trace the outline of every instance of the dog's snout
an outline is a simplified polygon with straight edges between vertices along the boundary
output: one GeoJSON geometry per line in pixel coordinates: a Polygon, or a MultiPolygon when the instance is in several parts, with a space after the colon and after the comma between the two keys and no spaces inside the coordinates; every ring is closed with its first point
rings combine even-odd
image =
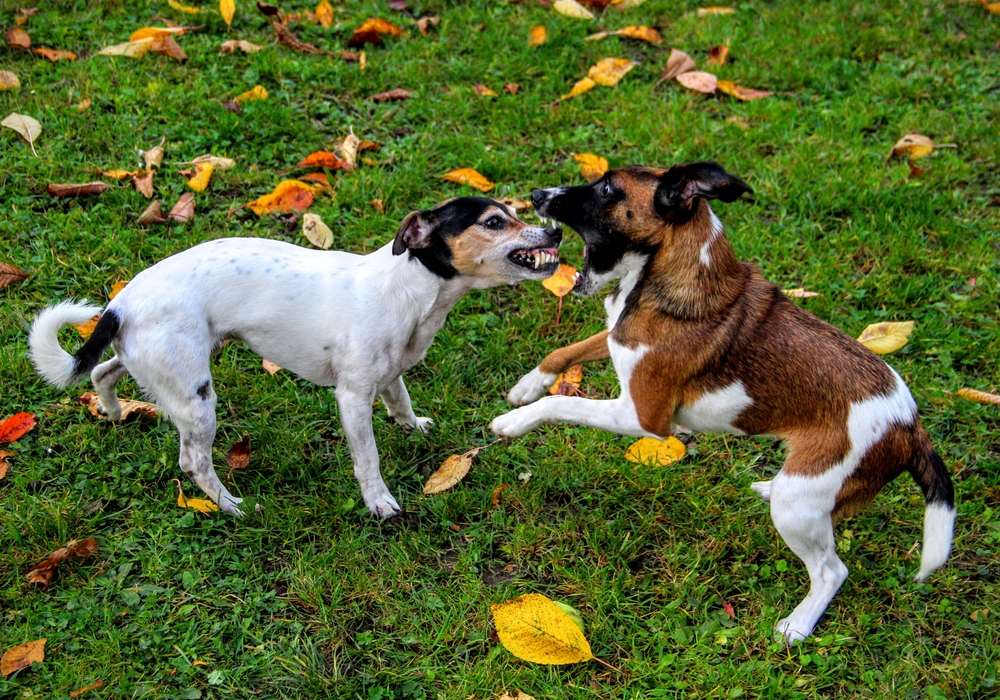
{"type": "Polygon", "coordinates": [[[547,201],[552,196],[547,190],[541,189],[536,189],[532,191],[531,197],[532,203],[535,207],[537,207],[547,201]]]}

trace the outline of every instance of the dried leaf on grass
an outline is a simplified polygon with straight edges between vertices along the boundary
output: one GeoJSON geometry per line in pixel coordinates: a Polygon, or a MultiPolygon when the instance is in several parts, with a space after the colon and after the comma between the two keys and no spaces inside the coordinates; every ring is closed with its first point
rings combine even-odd
{"type": "Polygon", "coordinates": [[[182,62],[186,61],[188,57],[172,35],[162,35],[155,38],[149,49],[155,53],[161,54],[182,62]]]}
{"type": "Polygon", "coordinates": [[[0,672],[5,678],[22,669],[30,667],[34,663],[41,663],[44,659],[44,649],[46,642],[46,637],[19,645],[7,650],[0,659],[0,672]]]}
{"type": "MultiPolygon", "coordinates": [[[[158,407],[148,402],[125,399],[120,399],[121,411],[120,423],[134,416],[138,418],[154,418],[159,415],[158,407]]],[[[86,392],[79,397],[79,402],[87,407],[93,417],[106,421],[106,415],[101,412],[99,396],[93,392],[86,392]]]]}
{"type": "Polygon", "coordinates": [[[857,340],[877,354],[888,354],[905,346],[915,327],[915,322],[911,321],[904,322],[887,322],[871,324],[864,330],[857,340]]]}
{"type": "Polygon", "coordinates": [[[474,457],[484,448],[480,447],[468,451],[462,454],[449,456],[435,472],[430,476],[423,489],[425,495],[437,494],[451,488],[460,482],[470,470],[474,457]]]}
{"type": "Polygon", "coordinates": [[[615,85],[633,68],[638,64],[628,59],[616,58],[603,58],[588,70],[588,77],[599,84],[607,87],[611,87],[615,85]]]}
{"type": "Polygon", "coordinates": [[[709,52],[707,64],[711,66],[721,66],[725,64],[729,53],[729,47],[725,45],[718,45],[712,47],[709,52]]]}
{"type": "Polygon", "coordinates": [[[234,101],[238,104],[246,101],[261,100],[268,98],[268,92],[262,85],[256,85],[253,89],[249,90],[234,98],[234,101]]]}
{"type": "Polygon", "coordinates": [[[144,161],[146,170],[151,170],[161,166],[164,155],[164,150],[163,145],[165,142],[165,135],[159,145],[150,149],[139,152],[144,161]]]}
{"type": "Polygon", "coordinates": [[[9,263],[0,262],[0,290],[13,283],[25,280],[28,276],[27,272],[9,263]]]}
{"type": "Polygon", "coordinates": [[[0,450],[0,480],[4,479],[8,472],[10,464],[6,460],[10,457],[14,456],[15,453],[8,451],[4,450],[0,450]]]}
{"type": "Polygon", "coordinates": [[[594,20],[595,15],[575,0],[556,0],[552,5],[553,10],[562,15],[572,18],[594,20]]]}
{"type": "Polygon", "coordinates": [[[322,0],[316,8],[315,13],[316,19],[320,25],[327,29],[331,28],[333,22],[334,10],[332,5],[326,0],[322,0]]]}
{"type": "Polygon", "coordinates": [[[296,168],[308,168],[313,167],[324,168],[332,171],[345,168],[345,162],[332,152],[325,150],[320,150],[312,153],[305,157],[297,164],[296,168]]]}
{"type": "Polygon", "coordinates": [[[166,222],[166,218],[164,217],[161,205],[158,200],[154,200],[142,213],[138,218],[137,222],[144,225],[161,224],[166,222]]]}
{"type": "Polygon", "coordinates": [[[220,0],[220,15],[227,26],[231,26],[236,10],[235,0],[220,0]]]}
{"type": "Polygon", "coordinates": [[[190,222],[193,218],[195,210],[195,203],[194,196],[190,193],[183,193],[168,214],[168,219],[181,223],[185,223],[190,222]]]}
{"type": "Polygon", "coordinates": [[[77,698],[91,691],[101,688],[104,684],[104,680],[97,680],[97,681],[73,691],[69,691],[70,698],[77,698]]]}
{"type": "Polygon", "coordinates": [[[198,14],[204,11],[200,8],[182,4],[177,0],[168,0],[168,5],[174,9],[187,14],[198,14]]]}
{"type": "Polygon", "coordinates": [[[65,546],[51,553],[41,562],[34,567],[27,575],[27,582],[41,585],[43,589],[47,589],[58,565],[64,560],[72,557],[87,558],[97,552],[98,546],[96,538],[89,538],[80,542],[73,540],[69,541],[65,546]]]}
{"type": "Polygon", "coordinates": [[[75,53],[68,51],[41,47],[39,48],[32,49],[32,52],[52,62],[56,62],[63,60],[73,61],[77,60],[77,56],[75,53]]]}
{"type": "Polygon", "coordinates": [[[739,85],[731,81],[719,80],[717,83],[717,89],[742,101],[748,101],[772,96],[773,92],[747,88],[739,85]]]}
{"type": "Polygon", "coordinates": [[[589,643],[581,630],[569,615],[548,598],[540,594],[531,593],[498,605],[491,605],[495,628],[501,644],[516,657],[535,663],[550,664],[565,664],[582,662],[594,658],[589,643]]]}
{"type": "Polygon", "coordinates": [[[587,36],[584,40],[591,41],[599,41],[611,36],[620,36],[644,41],[655,44],[661,44],[663,40],[661,35],[657,30],[647,26],[641,25],[631,25],[615,31],[603,31],[587,36]]]}
{"type": "Polygon", "coordinates": [[[483,192],[487,192],[493,189],[496,185],[472,168],[459,168],[438,177],[450,182],[467,185],[483,192]]]}
{"type": "Polygon", "coordinates": [[[957,391],[957,395],[968,400],[984,404],[1000,406],[1000,395],[985,392],[969,388],[962,388],[957,391]]]}
{"type": "Polygon", "coordinates": [[[219,510],[217,505],[211,501],[205,499],[195,498],[187,498],[184,493],[179,480],[173,479],[177,486],[179,494],[177,500],[177,505],[182,508],[194,510],[204,513],[215,512],[219,510]]]}
{"type": "Polygon", "coordinates": [[[37,424],[36,415],[25,412],[20,412],[7,417],[0,425],[0,444],[8,444],[16,441],[22,437],[32,429],[37,424]]]}
{"type": "Polygon", "coordinates": [[[12,129],[23,137],[29,144],[33,153],[37,158],[37,153],[34,147],[35,141],[40,134],[42,129],[40,123],[32,117],[16,113],[12,113],[1,121],[0,125],[12,129]]]}
{"type": "Polygon", "coordinates": [[[59,184],[51,183],[46,186],[46,190],[49,195],[55,197],[73,197],[89,195],[100,195],[107,191],[110,187],[107,183],[100,181],[93,181],[93,182],[74,184],[66,183],[59,184]]]}
{"type": "Polygon", "coordinates": [[[7,30],[6,34],[6,38],[8,45],[17,48],[29,49],[31,45],[31,40],[29,34],[24,30],[16,26],[7,30]]]}
{"type": "Polygon", "coordinates": [[[274,363],[266,359],[262,359],[262,366],[267,372],[273,376],[283,368],[274,363]]]}
{"type": "Polygon", "coordinates": [[[686,453],[686,446],[675,437],[671,436],[665,440],[658,440],[654,438],[641,438],[630,446],[626,451],[625,458],[630,461],[642,464],[665,466],[681,459],[686,453]]]}
{"type": "Polygon", "coordinates": [[[230,469],[227,475],[227,481],[229,481],[233,471],[239,469],[246,469],[249,465],[251,453],[250,438],[249,434],[244,434],[239,442],[233,444],[226,456],[226,462],[230,469]]]}
{"type": "Polygon", "coordinates": [[[696,11],[698,16],[725,15],[734,13],[735,9],[731,7],[715,6],[709,6],[707,7],[700,8],[696,11]]]}
{"type": "Polygon", "coordinates": [[[137,30],[130,36],[129,42],[134,42],[149,38],[155,39],[161,36],[168,35],[173,35],[180,36],[188,31],[202,28],[200,27],[169,26],[171,27],[144,27],[137,30]]]}
{"type": "Polygon", "coordinates": [[[303,234],[310,243],[316,247],[325,250],[331,249],[333,242],[333,235],[332,231],[322,220],[320,216],[312,213],[305,213],[303,216],[303,234]]]}
{"type": "Polygon", "coordinates": [[[148,170],[141,175],[134,175],[131,179],[136,190],[145,196],[147,199],[152,197],[154,193],[153,185],[154,171],[148,170]]]}
{"type": "Polygon", "coordinates": [[[607,160],[599,155],[585,153],[583,154],[574,154],[573,157],[580,165],[580,173],[588,182],[592,182],[600,178],[608,171],[609,165],[607,160]]]}
{"type": "Polygon", "coordinates": [[[188,180],[187,185],[196,192],[203,192],[207,187],[215,168],[214,164],[210,162],[199,163],[195,167],[195,171],[192,177],[188,180]]]}
{"type": "Polygon", "coordinates": [[[804,299],[819,296],[820,294],[816,292],[808,291],[804,288],[783,289],[783,293],[790,298],[800,298],[804,299]]]}
{"type": "Polygon", "coordinates": [[[579,388],[582,381],[583,369],[583,364],[571,366],[566,371],[559,374],[556,380],[549,388],[549,393],[553,395],[574,396],[579,392],[579,388]]]}
{"type": "Polygon", "coordinates": [[[265,47],[257,45],[245,40],[227,40],[220,45],[220,53],[227,54],[233,53],[237,50],[243,51],[245,53],[255,53],[260,51],[265,47]]]}
{"type": "Polygon", "coordinates": [[[710,73],[699,71],[687,71],[676,76],[676,80],[682,85],[687,88],[701,93],[708,94],[714,93],[717,87],[718,83],[716,76],[710,73]]]}
{"type": "Polygon", "coordinates": [[[500,95],[485,85],[481,83],[477,83],[474,87],[474,90],[477,95],[488,97],[497,97],[500,95]]]}
{"type": "Polygon", "coordinates": [[[113,56],[121,56],[131,58],[140,58],[146,55],[152,47],[155,37],[153,36],[148,36],[141,39],[107,47],[99,52],[98,55],[113,56]]]}
{"type": "Polygon", "coordinates": [[[288,213],[294,211],[303,212],[312,204],[316,187],[296,180],[286,180],[279,183],[272,192],[253,201],[248,205],[254,213],[260,216],[273,213],[288,213]]]}
{"type": "Polygon", "coordinates": [[[374,18],[367,20],[354,30],[354,34],[347,40],[347,46],[351,48],[358,48],[370,43],[373,44],[381,44],[383,40],[383,36],[400,36],[404,34],[403,30],[390,22],[380,18],[374,18]]]}
{"type": "Polygon", "coordinates": [[[9,89],[20,88],[21,84],[17,75],[12,72],[4,70],[0,70],[0,91],[9,89]]]}
{"type": "Polygon", "coordinates": [[[548,39],[548,33],[546,27],[542,25],[538,25],[533,27],[529,30],[528,47],[535,47],[545,43],[548,39]]]}
{"type": "Polygon", "coordinates": [[[925,157],[933,152],[934,148],[934,142],[929,138],[923,135],[916,133],[912,133],[904,136],[894,145],[889,155],[890,158],[906,156],[910,160],[914,160],[925,157]]]}
{"type": "Polygon", "coordinates": [[[408,90],[400,88],[395,89],[373,95],[367,99],[377,102],[387,102],[404,100],[412,97],[412,92],[408,90]]]}
{"type": "Polygon", "coordinates": [[[675,49],[671,49],[671,53],[669,54],[664,72],[656,84],[657,86],[666,81],[675,78],[679,75],[693,69],[696,65],[694,60],[685,52],[675,49]]]}
{"type": "Polygon", "coordinates": [[[555,273],[542,281],[542,286],[556,296],[561,298],[567,295],[572,289],[574,285],[574,278],[576,274],[575,268],[561,263],[555,273]]]}

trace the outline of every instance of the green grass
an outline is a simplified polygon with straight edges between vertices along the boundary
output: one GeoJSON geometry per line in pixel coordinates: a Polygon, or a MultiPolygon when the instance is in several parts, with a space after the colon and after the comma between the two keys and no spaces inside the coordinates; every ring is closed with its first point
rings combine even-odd
{"type": "MultiPolygon", "coordinates": [[[[1000,389],[997,99],[998,19],[973,2],[742,2],[731,16],[698,18],[695,3],[657,0],[605,19],[606,26],[659,25],[667,41],[660,47],[623,40],[583,41],[597,24],[563,18],[535,3],[418,1],[442,18],[437,37],[423,39],[411,23],[406,36],[368,50],[369,68],[283,48],[248,0],[242,0],[231,32],[215,14],[189,18],[158,2],[49,2],[25,25],[34,43],[90,55],[59,65],[4,47],[0,68],[18,73],[22,89],[0,93],[0,111],[30,114],[43,124],[37,159],[16,133],[0,132],[0,258],[32,272],[29,280],[0,291],[0,414],[38,413],[40,425],[13,446],[12,470],[0,484],[0,649],[45,636],[46,662],[0,682],[0,697],[57,697],[101,679],[101,697],[207,697],[491,698],[517,687],[539,698],[929,697],[984,698],[996,693],[1000,666],[999,413],[953,396],[960,387],[1000,389]],[[525,196],[532,187],[581,182],[572,153],[601,153],[615,166],[715,158],[756,188],[755,200],[717,207],[738,253],[785,287],[804,286],[823,295],[805,302],[812,312],[854,335],[874,320],[916,320],[910,344],[888,358],[912,386],[931,436],[956,476],[959,517],[952,561],[924,585],[914,584],[924,502],[906,476],[840,529],[841,554],[852,573],[813,637],[791,651],[772,641],[771,627],[807,592],[806,571],[780,540],[749,483],[779,469],[783,449],[770,439],[698,435],[684,460],[668,468],[639,467],[622,459],[630,440],[577,427],[548,428],[482,453],[465,482],[442,496],[421,496],[422,482],[447,455],[491,440],[487,422],[507,408],[501,394],[550,350],[601,329],[600,301],[567,298],[559,327],[554,325],[555,299],[536,284],[468,294],[407,381],[417,412],[437,420],[431,435],[407,435],[376,410],[375,427],[386,481],[408,513],[393,523],[378,523],[363,509],[331,393],[283,373],[271,378],[246,347],[227,345],[214,365],[220,424],[215,464],[245,431],[254,439],[251,468],[233,475],[235,494],[261,499],[265,513],[239,521],[176,507],[177,434],[167,422],[99,424],[75,400],[85,387],[62,391],[43,385],[26,359],[26,331],[38,310],[65,297],[104,301],[112,284],[189,245],[223,236],[259,236],[306,243],[279,220],[231,210],[270,190],[299,159],[342,138],[350,127],[385,146],[311,207],[333,227],[338,248],[367,252],[387,242],[405,213],[469,191],[434,177],[456,167],[474,167],[497,183],[496,196],[525,196]],[[622,673],[592,664],[547,668],[514,659],[493,638],[488,605],[534,590],[581,609],[595,653],[622,673]],[[133,221],[149,202],[124,184],[95,199],[53,200],[44,185],[96,179],[87,169],[126,168],[165,135],[167,159],[155,193],[168,209],[185,188],[177,163],[208,152],[237,158],[237,168],[216,174],[191,224],[144,228],[133,221]],[[709,46],[729,42],[735,62],[716,70],[720,78],[792,94],[746,103],[691,94],[674,84],[651,90],[672,46],[688,51],[703,68],[709,46]],[[205,28],[181,38],[187,64],[152,55],[136,61],[95,56],[159,15],[205,28]],[[544,108],[604,56],[631,57],[641,63],[614,89],[599,88],[553,109],[544,108]],[[63,563],[47,591],[25,582],[30,567],[66,540],[91,536],[101,543],[96,558],[63,563]],[[911,180],[906,164],[883,159],[896,139],[914,130],[959,148],[937,150],[911,180]],[[220,104],[258,83],[271,94],[237,116],[220,104]],[[217,46],[228,37],[267,45],[259,54],[220,56],[217,46]],[[376,104],[363,98],[399,86],[416,93],[405,103],[376,104]],[[498,90],[508,81],[522,85],[517,95],[484,100],[473,93],[476,82],[498,90]],[[525,46],[529,27],[547,24],[551,41],[535,50],[525,46]],[[88,94],[93,105],[82,113],[71,108],[88,94]],[[507,483],[495,508],[490,494],[507,483]],[[384,199],[384,216],[368,202],[384,199]]],[[[336,29],[293,24],[301,39],[337,50],[365,17],[406,20],[379,2],[339,3],[336,29]]],[[[598,365],[586,373],[584,388],[594,398],[615,395],[614,371],[598,365]]],[[[563,248],[569,263],[579,265],[582,245],[572,234],[563,248]]],[[[0,16],[11,27],[15,4],[2,1],[0,16]]],[[[138,397],[128,379],[119,393],[138,397]]]]}

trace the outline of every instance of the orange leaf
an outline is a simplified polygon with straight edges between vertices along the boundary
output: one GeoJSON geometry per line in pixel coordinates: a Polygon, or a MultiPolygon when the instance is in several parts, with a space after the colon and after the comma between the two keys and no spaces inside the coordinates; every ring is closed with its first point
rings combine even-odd
{"type": "Polygon", "coordinates": [[[104,685],[104,680],[98,680],[93,683],[68,693],[71,698],[76,698],[90,691],[98,689],[104,685]]]}
{"type": "Polygon", "coordinates": [[[395,25],[385,20],[377,18],[367,20],[355,30],[354,34],[348,39],[347,46],[353,48],[361,47],[368,43],[377,44],[382,44],[382,35],[399,36],[404,35],[404,31],[395,25]]]}
{"type": "Polygon", "coordinates": [[[1000,406],[1000,395],[985,392],[969,388],[961,388],[956,393],[963,398],[980,403],[1000,406]]]}
{"type": "Polygon", "coordinates": [[[746,101],[764,98],[773,94],[772,92],[758,90],[742,87],[731,81],[717,81],[717,89],[742,101],[746,101]]]}
{"type": "Polygon", "coordinates": [[[548,35],[546,27],[542,25],[538,25],[530,29],[529,33],[528,46],[531,47],[539,46],[547,41],[548,35]]]}
{"type": "Polygon", "coordinates": [[[86,558],[96,553],[99,547],[96,538],[90,538],[79,542],[72,540],[63,547],[50,553],[45,559],[34,567],[26,576],[29,583],[41,584],[43,588],[47,588],[59,563],[65,559],[72,557],[86,558]]]}
{"type": "Polygon", "coordinates": [[[559,267],[553,275],[542,281],[542,286],[558,297],[564,297],[573,289],[576,272],[575,268],[561,263],[559,267]]]}
{"type": "Polygon", "coordinates": [[[80,324],[72,324],[82,338],[85,339],[89,338],[92,334],[100,317],[100,314],[96,314],[89,320],[80,324]]]}
{"type": "Polygon", "coordinates": [[[715,75],[701,71],[688,71],[680,74],[676,76],[676,80],[684,86],[695,91],[707,94],[711,94],[715,92],[718,82],[715,75]]]}
{"type": "Polygon", "coordinates": [[[573,365],[564,372],[559,374],[556,380],[549,389],[549,394],[556,395],[572,396],[576,394],[582,381],[583,369],[583,365],[573,365]]]}
{"type": "Polygon", "coordinates": [[[609,167],[608,161],[603,157],[592,154],[574,154],[574,158],[580,165],[580,171],[582,176],[590,182],[597,180],[605,174],[609,167]]]}
{"type": "Polygon", "coordinates": [[[249,464],[251,454],[250,439],[249,435],[244,435],[241,440],[233,445],[226,456],[226,461],[230,468],[230,472],[227,476],[227,481],[233,470],[247,468],[249,464]]]}
{"type": "Polygon", "coordinates": [[[331,152],[325,150],[321,150],[310,154],[300,161],[296,167],[302,168],[309,167],[318,167],[330,170],[339,170],[344,168],[344,162],[336,155],[331,152]]]}
{"type": "Polygon", "coordinates": [[[4,479],[8,471],[9,467],[9,463],[6,461],[8,457],[14,456],[14,453],[4,450],[0,450],[0,480],[4,479]]]}
{"type": "Polygon", "coordinates": [[[259,216],[276,212],[285,213],[293,211],[304,211],[313,203],[315,188],[300,181],[292,180],[285,180],[278,184],[272,193],[263,196],[249,203],[249,207],[259,216]]]}
{"type": "Polygon", "coordinates": [[[474,88],[474,90],[477,95],[489,97],[499,97],[498,93],[481,83],[477,83],[474,88]]]}
{"type": "Polygon", "coordinates": [[[19,27],[14,27],[7,30],[6,37],[7,41],[10,46],[21,48],[30,48],[31,44],[30,37],[27,32],[19,27]]]}
{"type": "Polygon", "coordinates": [[[323,27],[328,29],[332,26],[334,11],[332,5],[326,0],[322,0],[317,7],[315,13],[317,20],[323,27]]]}
{"type": "Polygon", "coordinates": [[[22,669],[29,667],[36,662],[42,662],[44,658],[44,648],[47,638],[43,638],[13,647],[5,652],[0,660],[0,672],[5,678],[22,669]]]}
{"type": "Polygon", "coordinates": [[[272,376],[283,368],[268,360],[264,359],[262,361],[262,367],[272,376]]]}
{"type": "Polygon", "coordinates": [[[651,27],[641,25],[639,26],[628,26],[613,33],[629,38],[640,40],[655,44],[661,44],[663,40],[659,32],[651,27]]]}
{"type": "Polygon", "coordinates": [[[102,194],[110,188],[106,183],[98,181],[77,184],[63,183],[51,183],[46,186],[46,190],[48,194],[54,197],[74,197],[88,195],[98,195],[102,194]]]}
{"type": "Polygon", "coordinates": [[[164,35],[175,35],[180,36],[187,31],[196,27],[144,27],[132,33],[130,37],[129,41],[134,42],[149,38],[155,39],[164,35]]]}
{"type": "Polygon", "coordinates": [[[66,60],[73,61],[77,59],[77,55],[75,53],[68,51],[45,48],[36,48],[31,51],[53,62],[61,60],[66,60]]]}
{"type": "Polygon", "coordinates": [[[4,420],[0,425],[0,444],[5,443],[11,443],[19,439],[33,428],[36,424],[36,416],[30,413],[22,412],[13,415],[4,420]]]}
{"type": "Polygon", "coordinates": [[[105,177],[112,179],[119,180],[134,176],[143,172],[142,170],[132,171],[117,169],[103,171],[101,174],[105,177]]]}
{"type": "Polygon", "coordinates": [[[483,192],[487,192],[493,189],[495,185],[475,170],[471,168],[460,168],[438,177],[447,181],[470,186],[483,192]]]}
{"type": "Polygon", "coordinates": [[[125,281],[118,281],[113,284],[109,296],[109,301],[115,298],[126,286],[130,282],[127,280],[125,281]]]}
{"type": "Polygon", "coordinates": [[[709,54],[707,61],[708,65],[713,66],[721,66],[725,64],[729,51],[729,47],[725,45],[718,45],[711,48],[709,54]]]}

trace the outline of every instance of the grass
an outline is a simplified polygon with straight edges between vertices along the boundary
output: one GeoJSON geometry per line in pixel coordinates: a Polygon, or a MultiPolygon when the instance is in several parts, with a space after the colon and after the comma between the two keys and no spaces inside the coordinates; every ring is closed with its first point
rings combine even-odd
{"type": "MultiPolygon", "coordinates": [[[[208,697],[491,698],[517,687],[538,698],[933,697],[984,698],[996,693],[1000,669],[999,414],[952,395],[960,387],[1000,389],[997,92],[997,19],[974,2],[740,2],[731,16],[696,17],[694,1],[651,0],[603,23],[659,25],[667,40],[661,47],[624,40],[584,41],[597,25],[561,17],[533,2],[418,2],[442,18],[437,37],[424,39],[409,23],[407,36],[367,50],[369,68],[282,48],[250,2],[242,0],[231,32],[216,15],[185,16],[160,2],[46,3],[25,25],[34,43],[90,55],[58,64],[7,48],[0,67],[19,74],[22,89],[0,93],[0,111],[30,114],[44,125],[35,157],[16,133],[0,133],[0,259],[31,271],[30,279],[0,291],[0,381],[3,413],[34,411],[41,423],[13,447],[12,469],[0,485],[0,648],[46,636],[46,661],[0,682],[0,697],[58,697],[100,679],[103,697],[208,697]],[[862,514],[839,528],[841,554],[852,573],[812,638],[790,650],[772,641],[771,628],[807,591],[806,571],[781,542],[749,483],[779,469],[783,449],[769,439],[699,434],[684,460],[668,468],[639,467],[622,459],[629,439],[572,427],[549,428],[482,452],[464,483],[442,496],[421,496],[422,483],[447,455],[489,442],[488,420],[507,409],[501,394],[549,350],[601,329],[600,301],[569,298],[555,327],[555,299],[538,285],[471,293],[458,305],[425,360],[406,377],[417,412],[438,422],[431,435],[406,435],[377,408],[375,424],[385,478],[407,513],[395,522],[378,523],[363,509],[331,394],[283,372],[271,378],[244,346],[224,347],[214,366],[220,423],[215,464],[245,431],[254,441],[250,470],[233,475],[235,494],[261,499],[265,513],[239,521],[176,507],[177,435],[167,422],[99,424],[75,400],[85,387],[62,391],[43,385],[26,359],[26,331],[38,310],[64,297],[105,301],[112,284],[181,249],[221,236],[259,236],[306,243],[279,220],[231,210],[270,190],[299,159],[340,139],[350,128],[385,146],[311,207],[333,227],[337,248],[368,252],[388,241],[405,213],[469,191],[434,177],[456,167],[474,167],[497,183],[496,196],[525,196],[531,187],[581,182],[572,153],[597,152],[617,165],[717,159],[756,188],[754,200],[717,207],[739,254],[780,284],[822,293],[804,303],[817,315],[855,335],[873,321],[913,319],[918,325],[909,345],[888,358],[911,385],[932,438],[955,474],[960,516],[951,563],[922,586],[914,583],[924,502],[909,478],[898,479],[862,514]],[[591,664],[547,668],[516,660],[492,638],[489,604],[537,591],[581,609],[594,652],[622,673],[591,664]],[[167,159],[155,193],[168,209],[185,189],[176,164],[207,152],[237,158],[237,168],[216,174],[191,224],[143,228],[134,220],[149,202],[125,184],[97,198],[53,200],[44,185],[96,179],[89,169],[127,168],[165,135],[167,159]],[[721,78],[788,93],[749,103],[692,94],[673,84],[652,90],[671,45],[687,51],[704,67],[709,46],[728,42],[736,61],[716,70],[721,78]],[[138,61],[94,55],[159,15],[205,28],[179,40],[191,59],[185,65],[152,54],[138,61]],[[544,108],[605,55],[641,62],[619,85],[544,108]],[[28,568],[68,540],[91,536],[101,543],[96,558],[63,563],[47,591],[26,583],[28,568]],[[883,158],[897,139],[912,131],[955,145],[918,162],[923,175],[883,158]],[[258,84],[271,94],[235,115],[220,104],[258,84]],[[220,56],[217,46],[228,37],[267,45],[259,54],[220,56]],[[399,86],[415,92],[409,101],[376,105],[363,98],[399,86]],[[481,99],[472,87],[520,83],[518,94],[481,99]],[[547,24],[551,40],[535,50],[525,46],[529,27],[547,24]]],[[[338,4],[335,29],[293,24],[301,39],[336,50],[367,16],[407,19],[374,1],[338,4]]],[[[614,372],[599,365],[586,371],[584,389],[593,397],[615,395],[614,372]]],[[[570,234],[564,248],[569,264],[580,264],[581,242],[570,234]]],[[[15,4],[2,2],[0,16],[11,26],[15,4]]],[[[126,379],[119,393],[137,398],[138,389],[126,379]]]]}

